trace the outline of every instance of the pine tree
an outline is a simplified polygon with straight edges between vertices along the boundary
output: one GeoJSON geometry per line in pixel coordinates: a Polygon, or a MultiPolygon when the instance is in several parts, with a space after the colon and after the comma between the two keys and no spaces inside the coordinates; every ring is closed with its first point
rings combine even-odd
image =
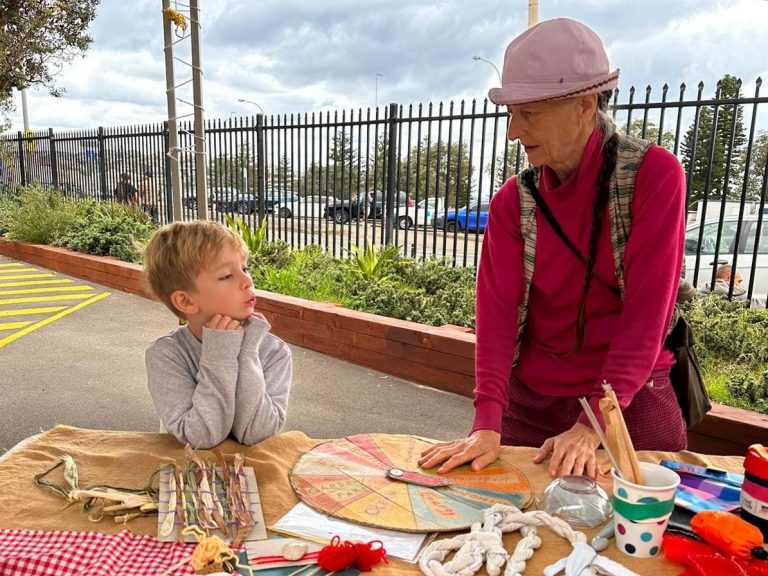
{"type": "MultiPolygon", "coordinates": [[[[708,196],[709,199],[739,199],[743,172],[743,156],[746,139],[743,121],[743,105],[721,104],[717,108],[717,123],[714,131],[715,117],[715,110],[713,106],[702,107],[700,111],[697,136],[694,149],[695,124],[691,125],[685,134],[682,145],[682,162],[687,174],[691,189],[689,204],[708,196]],[[731,167],[726,174],[729,158],[731,167]],[[710,164],[710,153],[712,149],[712,160],[710,164]],[[707,177],[710,183],[707,188],[707,177]]],[[[722,100],[734,99],[740,97],[741,81],[734,76],[726,75],[718,82],[717,99],[722,100]]]]}

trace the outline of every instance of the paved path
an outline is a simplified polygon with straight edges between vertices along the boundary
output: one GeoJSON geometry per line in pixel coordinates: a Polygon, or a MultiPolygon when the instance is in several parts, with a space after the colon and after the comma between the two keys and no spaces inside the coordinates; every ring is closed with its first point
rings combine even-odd
{"type": "MultiPolygon", "coordinates": [[[[178,326],[176,318],[159,303],[30,266],[37,271],[29,274],[54,274],[39,278],[10,280],[11,273],[0,273],[0,283],[34,280],[68,280],[51,286],[85,286],[73,293],[97,295],[107,294],[79,309],[73,307],[90,299],[3,303],[3,299],[38,297],[47,293],[0,296],[0,314],[26,307],[65,307],[57,312],[0,317],[2,323],[41,321],[63,311],[68,313],[0,346],[0,453],[24,438],[60,423],[85,428],[153,431],[158,429],[158,421],[146,387],[143,353],[149,342],[178,326]]],[[[286,430],[300,430],[312,437],[329,438],[364,432],[410,433],[442,439],[465,435],[471,425],[472,405],[469,399],[418,385],[306,349],[293,346],[294,381],[286,430]]],[[[0,340],[31,326],[0,330],[0,340]]],[[[0,256],[0,269],[17,268],[12,260],[0,256]]],[[[20,288],[0,285],[0,291],[20,288]]],[[[39,288],[47,285],[22,287],[39,288]]]]}

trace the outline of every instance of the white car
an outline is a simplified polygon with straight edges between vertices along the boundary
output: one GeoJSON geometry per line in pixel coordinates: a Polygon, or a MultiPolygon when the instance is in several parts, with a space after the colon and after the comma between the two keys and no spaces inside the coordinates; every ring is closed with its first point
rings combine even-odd
{"type": "Polygon", "coordinates": [[[738,216],[726,216],[723,221],[718,245],[718,234],[721,223],[717,220],[706,221],[703,225],[699,222],[687,226],[685,237],[686,280],[693,283],[698,260],[698,274],[695,280],[697,288],[711,283],[714,270],[722,264],[733,264],[735,254],[739,257],[735,267],[743,276],[742,288],[748,289],[752,272],[753,258],[755,262],[753,296],[764,297],[768,291],[768,215],[764,216],[755,256],[755,241],[758,225],[758,215],[744,215],[740,227],[738,216]],[[697,251],[701,237],[701,248],[697,251]],[[740,231],[737,245],[737,231],[740,231]],[[716,248],[718,253],[715,261],[716,248]]]}
{"type": "Polygon", "coordinates": [[[417,225],[421,227],[430,225],[436,214],[443,211],[443,198],[438,198],[431,197],[420,200],[416,206],[401,206],[397,208],[397,214],[396,219],[398,227],[403,230],[411,228],[417,225]]]}
{"type": "Polygon", "coordinates": [[[280,217],[287,218],[291,218],[295,217],[304,219],[311,218],[324,218],[327,205],[334,201],[334,196],[327,196],[318,195],[316,196],[300,197],[292,202],[287,202],[276,204],[274,208],[276,214],[280,217]]]}

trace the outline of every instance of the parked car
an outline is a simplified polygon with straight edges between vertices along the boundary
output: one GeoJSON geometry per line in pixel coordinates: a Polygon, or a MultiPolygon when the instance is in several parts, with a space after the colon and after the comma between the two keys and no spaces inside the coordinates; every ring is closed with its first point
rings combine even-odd
{"type": "MultiPolygon", "coordinates": [[[[213,189],[209,194],[208,201],[208,206],[214,208],[219,212],[235,212],[242,215],[252,214],[258,212],[258,197],[250,193],[242,193],[234,188],[225,187],[213,189]]],[[[295,202],[300,198],[297,194],[280,190],[266,190],[264,204],[266,213],[272,212],[276,204],[295,202]]],[[[184,203],[187,207],[193,210],[197,208],[197,198],[193,196],[186,199],[184,203]]]]}
{"type": "MultiPolygon", "coordinates": [[[[338,224],[344,224],[353,219],[364,217],[375,219],[381,219],[385,212],[385,193],[381,191],[373,192],[361,192],[350,200],[349,198],[336,199],[333,203],[329,204],[326,211],[326,217],[334,219],[338,224]]],[[[395,214],[397,214],[398,208],[407,206],[411,207],[415,206],[414,201],[408,198],[407,192],[399,191],[395,201],[395,214]]]]}
{"type": "Polygon", "coordinates": [[[277,215],[281,217],[288,218],[296,217],[301,218],[321,218],[325,217],[325,211],[329,203],[333,203],[336,199],[332,196],[324,196],[320,195],[318,196],[299,197],[295,202],[286,202],[274,205],[274,210],[277,215]]]}
{"type": "Polygon", "coordinates": [[[404,230],[414,227],[415,225],[422,226],[426,226],[432,223],[432,221],[436,214],[443,211],[443,198],[432,198],[421,199],[416,206],[400,206],[397,210],[397,223],[399,228],[404,230]]]}
{"type": "Polygon", "coordinates": [[[489,202],[484,201],[479,204],[475,202],[467,206],[456,209],[448,210],[438,215],[434,220],[434,227],[450,232],[466,230],[484,232],[487,225],[489,209],[489,202]]]}
{"type": "MultiPolygon", "coordinates": [[[[697,284],[699,288],[712,282],[713,270],[723,264],[733,264],[734,255],[738,253],[737,269],[743,276],[742,287],[747,288],[750,282],[758,221],[758,215],[747,215],[740,224],[737,216],[725,216],[718,245],[719,220],[709,220],[702,225],[699,221],[686,227],[685,242],[686,279],[693,283],[696,266],[697,254],[699,258],[697,284]],[[736,246],[736,233],[740,230],[738,246],[736,246]],[[714,259],[716,248],[719,248],[717,261],[714,259]],[[699,237],[701,233],[701,246],[699,246],[699,237]]],[[[761,229],[755,263],[753,296],[765,296],[768,291],[768,218],[764,218],[761,229]]]]}
{"type": "MultiPolygon", "coordinates": [[[[214,188],[209,191],[207,199],[207,203],[209,208],[215,207],[219,212],[228,212],[234,210],[235,198],[241,197],[240,193],[237,189],[229,187],[222,187],[220,188],[214,188]]],[[[192,210],[197,210],[197,198],[196,193],[193,189],[188,197],[182,200],[183,205],[192,210]]]]}

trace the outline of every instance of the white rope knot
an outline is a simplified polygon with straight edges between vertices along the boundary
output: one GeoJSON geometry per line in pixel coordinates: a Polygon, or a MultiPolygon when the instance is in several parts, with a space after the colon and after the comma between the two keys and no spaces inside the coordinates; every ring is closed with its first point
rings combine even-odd
{"type": "Polygon", "coordinates": [[[536,526],[547,526],[558,535],[565,538],[573,545],[586,542],[586,537],[583,533],[574,531],[567,523],[542,511],[523,512],[514,506],[495,504],[484,512],[483,522],[473,524],[469,533],[452,538],[435,541],[425,548],[419,558],[419,567],[426,576],[473,576],[484,564],[489,576],[498,576],[506,563],[505,576],[521,576],[526,568],[527,562],[542,544],[536,526]],[[502,533],[520,531],[523,537],[518,543],[511,557],[503,547],[502,533]],[[446,557],[453,551],[457,552],[450,561],[444,563],[446,557]]]}
{"type": "Polygon", "coordinates": [[[596,551],[584,542],[575,543],[573,552],[567,557],[549,566],[544,569],[544,576],[558,576],[561,572],[566,576],[592,576],[599,574],[610,576],[640,576],[613,560],[597,555],[596,551]]]}
{"type": "Polygon", "coordinates": [[[419,566],[425,574],[436,576],[471,576],[475,573],[485,564],[489,576],[498,576],[508,557],[507,553],[503,546],[501,530],[495,527],[493,519],[486,515],[483,524],[477,523],[473,524],[469,533],[449,539],[435,541],[423,551],[419,558],[419,566]],[[442,564],[447,555],[454,550],[458,550],[451,561],[442,564]]]}

